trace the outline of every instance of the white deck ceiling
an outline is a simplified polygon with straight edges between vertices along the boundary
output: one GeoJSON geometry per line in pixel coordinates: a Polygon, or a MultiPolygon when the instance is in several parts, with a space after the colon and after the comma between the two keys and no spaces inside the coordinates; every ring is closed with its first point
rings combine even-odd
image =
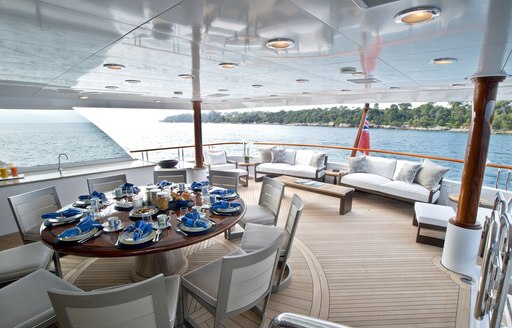
{"type": "MultiPolygon", "coordinates": [[[[352,0],[167,0],[47,0],[43,1],[9,0],[0,2],[0,108],[71,108],[75,106],[124,107],[189,109],[194,94],[193,81],[178,78],[179,74],[195,74],[195,98],[203,101],[202,109],[220,109],[296,105],[347,104],[371,102],[472,101],[473,95],[472,76],[502,76],[512,72],[510,56],[512,49],[512,0],[439,0],[423,1],[403,0],[361,10],[352,0]],[[426,4],[441,8],[441,16],[433,21],[412,26],[394,23],[394,15],[403,9],[426,4]],[[340,67],[352,67],[381,82],[370,84],[356,84],[347,80],[355,78],[351,74],[340,74],[340,67]],[[295,42],[294,48],[279,51],[266,48],[265,41],[278,37],[292,38],[295,42]],[[192,69],[193,45],[199,45],[200,73],[192,69]],[[456,57],[456,63],[449,65],[432,65],[431,60],[439,57],[456,57]],[[113,71],[102,66],[106,63],[124,64],[125,70],[113,71]],[[217,65],[222,62],[234,62],[240,66],[235,69],[222,69],[217,65]],[[136,85],[124,81],[133,79],[142,81],[136,85]],[[308,83],[297,83],[296,79],[307,79],[308,83]],[[253,88],[253,84],[262,84],[262,88],[253,88]],[[85,101],[78,96],[89,96],[85,101]],[[115,90],[105,89],[115,85],[115,90]]],[[[512,100],[512,78],[506,78],[499,86],[498,100],[512,100]]]]}

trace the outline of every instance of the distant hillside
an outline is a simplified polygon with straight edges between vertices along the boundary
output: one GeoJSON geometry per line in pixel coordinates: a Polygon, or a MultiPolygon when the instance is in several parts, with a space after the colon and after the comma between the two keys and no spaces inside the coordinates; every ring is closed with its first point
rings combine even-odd
{"type": "MultiPolygon", "coordinates": [[[[388,108],[380,109],[376,103],[368,112],[369,126],[387,128],[441,130],[465,130],[470,126],[471,112],[471,103],[451,102],[449,107],[428,103],[415,107],[408,103],[393,104],[388,108]]],[[[339,107],[320,108],[291,111],[268,112],[260,111],[220,113],[214,111],[202,114],[202,122],[207,123],[267,124],[306,125],[338,126],[345,127],[358,127],[361,117],[362,108],[350,109],[344,105],[339,107]]],[[[493,121],[493,131],[499,133],[512,133],[512,101],[501,101],[496,103],[493,121]]],[[[192,122],[194,117],[190,114],[182,114],[173,116],[169,116],[161,121],[174,123],[185,122],[192,122]]]]}

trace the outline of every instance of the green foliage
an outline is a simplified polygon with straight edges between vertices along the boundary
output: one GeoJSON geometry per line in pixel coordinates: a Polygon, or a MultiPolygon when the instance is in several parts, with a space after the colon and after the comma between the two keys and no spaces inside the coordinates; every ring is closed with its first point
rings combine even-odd
{"type": "MultiPolygon", "coordinates": [[[[471,120],[471,104],[464,102],[451,102],[448,107],[437,105],[433,103],[426,103],[413,108],[410,103],[393,104],[388,108],[380,110],[377,103],[368,112],[368,118],[371,126],[387,126],[399,128],[431,128],[435,127],[454,128],[468,128],[471,120]]],[[[213,111],[202,114],[202,122],[207,123],[269,124],[312,124],[357,127],[360,123],[362,108],[349,109],[346,105],[337,107],[309,109],[294,111],[265,112],[261,111],[221,113],[213,111]]],[[[512,131],[512,101],[498,101],[495,106],[493,121],[493,131],[512,131]]],[[[194,117],[190,114],[181,114],[174,116],[170,116],[163,120],[166,122],[192,122],[194,117]]]]}

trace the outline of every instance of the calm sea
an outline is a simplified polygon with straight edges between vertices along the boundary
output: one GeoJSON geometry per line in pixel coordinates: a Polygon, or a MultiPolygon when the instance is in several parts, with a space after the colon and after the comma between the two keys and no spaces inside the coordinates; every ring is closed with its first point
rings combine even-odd
{"type": "MultiPolygon", "coordinates": [[[[1,125],[0,134],[1,145],[0,152],[0,160],[16,162],[21,166],[28,165],[36,161],[43,164],[55,163],[59,153],[64,152],[70,157],[69,161],[76,161],[107,158],[106,153],[111,157],[119,157],[129,150],[194,144],[193,123],[171,123],[155,122],[150,124],[140,124],[134,127],[123,125],[111,125],[103,132],[90,123],[60,124],[19,124],[1,125]],[[112,141],[107,135],[113,138],[119,145],[112,141]]],[[[202,124],[203,143],[227,142],[231,141],[299,143],[346,146],[352,146],[357,130],[353,128],[341,128],[306,126],[215,124],[202,124]]],[[[460,159],[464,158],[467,139],[467,133],[446,131],[419,131],[376,129],[370,128],[371,148],[378,149],[432,155],[460,159]]],[[[512,148],[512,135],[492,135],[488,157],[489,162],[510,165],[512,161],[512,157],[509,152],[512,148]]],[[[461,180],[462,165],[453,163],[436,161],[438,164],[450,167],[447,178],[455,180],[461,180]]],[[[349,151],[326,150],[331,162],[346,162],[349,151]]],[[[155,161],[166,158],[176,158],[178,153],[174,152],[156,152],[150,154],[150,159],[155,161]]],[[[494,186],[497,169],[487,168],[484,185],[494,186]]],[[[227,147],[229,154],[242,155],[242,146],[227,147]]],[[[186,157],[193,159],[193,154],[191,149],[185,153],[186,157]]],[[[253,155],[257,155],[257,146],[250,150],[253,155]]],[[[507,174],[502,174],[502,187],[507,174]]],[[[137,158],[139,154],[132,154],[137,158]]]]}

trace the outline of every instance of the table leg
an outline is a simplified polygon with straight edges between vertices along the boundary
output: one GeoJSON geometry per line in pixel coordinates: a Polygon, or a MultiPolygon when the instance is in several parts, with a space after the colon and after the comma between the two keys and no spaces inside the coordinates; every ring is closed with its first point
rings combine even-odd
{"type": "Polygon", "coordinates": [[[186,258],[185,258],[181,249],[173,250],[159,253],[137,256],[135,258],[135,263],[133,268],[130,273],[132,280],[136,282],[141,281],[159,274],[162,273],[166,276],[173,275],[181,275],[187,270],[188,262],[186,258]]]}
{"type": "Polygon", "coordinates": [[[344,215],[349,212],[351,211],[352,205],[353,191],[350,191],[340,198],[340,207],[339,214],[344,215]]]}

